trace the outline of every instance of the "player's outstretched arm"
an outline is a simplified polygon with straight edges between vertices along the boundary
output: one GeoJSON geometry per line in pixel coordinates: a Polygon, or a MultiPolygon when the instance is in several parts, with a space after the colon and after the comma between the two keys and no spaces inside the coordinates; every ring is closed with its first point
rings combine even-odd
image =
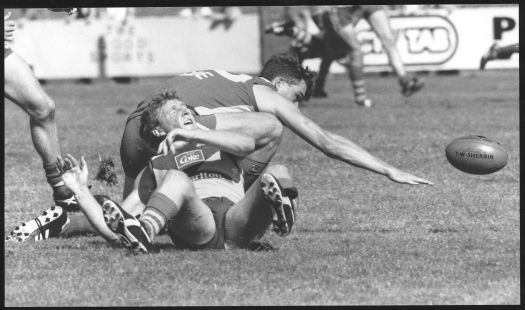
{"type": "Polygon", "coordinates": [[[119,240],[118,236],[112,232],[106,224],[104,220],[102,209],[91,193],[88,187],[88,169],[87,164],[83,156],[80,158],[80,165],[72,155],[68,154],[65,158],[58,156],[58,167],[63,173],[62,178],[66,186],[67,186],[74,192],[79,204],[89,221],[98,233],[111,244],[118,244],[119,240]]]}
{"type": "Polygon", "coordinates": [[[256,86],[254,88],[254,93],[256,97],[259,110],[274,114],[290,129],[304,140],[321,151],[327,156],[367,170],[387,176],[393,181],[406,184],[427,184],[432,185],[433,183],[429,181],[400,170],[377,158],[361,147],[347,138],[328,132],[300,112],[297,106],[287,100],[268,88],[263,86],[256,86]]]}

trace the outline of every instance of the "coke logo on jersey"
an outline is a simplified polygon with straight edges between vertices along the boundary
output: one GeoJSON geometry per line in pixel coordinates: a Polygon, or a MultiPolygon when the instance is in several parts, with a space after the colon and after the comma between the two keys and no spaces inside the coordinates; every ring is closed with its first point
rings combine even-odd
{"type": "Polygon", "coordinates": [[[200,162],[204,162],[205,160],[202,150],[195,150],[191,151],[185,152],[175,156],[174,158],[178,169],[182,169],[190,165],[200,162]]]}
{"type": "MultiPolygon", "coordinates": [[[[446,17],[437,15],[431,15],[429,16],[414,16],[392,17],[391,24],[394,31],[394,42],[402,58],[406,65],[437,65],[442,64],[452,58],[456,51],[458,46],[458,35],[454,26],[446,17]]],[[[385,53],[381,42],[375,33],[368,27],[361,25],[360,29],[357,34],[358,39],[361,43],[362,49],[365,54],[365,63],[372,65],[388,65],[388,59],[385,53]]]]}

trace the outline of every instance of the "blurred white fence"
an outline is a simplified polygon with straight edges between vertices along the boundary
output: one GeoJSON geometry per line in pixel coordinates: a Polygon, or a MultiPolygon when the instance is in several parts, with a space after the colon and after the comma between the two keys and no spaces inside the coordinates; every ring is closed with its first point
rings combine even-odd
{"type": "Polygon", "coordinates": [[[45,79],[68,78],[93,78],[102,76],[113,77],[140,77],[169,75],[193,70],[214,68],[233,71],[257,72],[260,68],[261,48],[259,32],[259,20],[256,14],[245,14],[227,29],[224,25],[219,24],[212,30],[210,20],[180,18],[172,16],[164,17],[145,17],[132,19],[124,26],[109,22],[89,22],[75,20],[67,23],[63,20],[37,20],[25,23],[18,29],[12,47],[19,54],[32,66],[38,78],[45,79]]]}
{"type": "MultiPolygon", "coordinates": [[[[212,29],[210,21],[205,19],[190,19],[173,16],[137,17],[130,20],[126,26],[117,25],[108,21],[93,21],[88,24],[84,21],[37,20],[24,23],[17,29],[13,49],[31,64],[38,78],[45,79],[115,77],[141,77],[170,75],[192,70],[213,68],[253,73],[261,69],[261,27],[258,14],[244,14],[228,28],[221,24],[212,29]]],[[[469,70],[478,68],[480,56],[495,42],[504,45],[519,42],[519,5],[506,7],[441,9],[427,10],[424,15],[398,16],[393,15],[391,19],[392,26],[396,32],[396,44],[408,70],[469,70]]],[[[378,39],[364,20],[357,25],[358,34],[365,56],[365,71],[382,71],[389,70],[387,58],[378,39]]],[[[510,60],[497,60],[489,63],[486,68],[519,68],[519,55],[515,53],[510,60]]],[[[343,68],[334,62],[330,72],[344,72],[343,68]]],[[[315,68],[319,59],[306,60],[308,66],[315,68]]]]}

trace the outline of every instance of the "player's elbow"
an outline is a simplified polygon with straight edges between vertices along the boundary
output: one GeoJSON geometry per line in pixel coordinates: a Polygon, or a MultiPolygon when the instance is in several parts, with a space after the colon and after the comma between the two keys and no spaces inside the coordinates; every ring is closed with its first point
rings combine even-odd
{"type": "Polygon", "coordinates": [[[255,141],[254,139],[246,139],[239,147],[236,154],[235,155],[244,157],[250,154],[254,151],[256,146],[255,141]]]}
{"type": "Polygon", "coordinates": [[[260,146],[262,145],[277,144],[277,146],[280,142],[284,131],[284,126],[280,120],[273,114],[263,113],[258,113],[261,118],[259,124],[256,124],[261,127],[260,133],[256,136],[255,143],[260,146]]]}

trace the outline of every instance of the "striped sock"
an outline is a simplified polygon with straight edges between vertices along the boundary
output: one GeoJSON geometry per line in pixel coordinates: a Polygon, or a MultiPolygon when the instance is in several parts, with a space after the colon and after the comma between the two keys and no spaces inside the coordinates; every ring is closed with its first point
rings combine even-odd
{"type": "Polygon", "coordinates": [[[355,81],[352,81],[352,83],[354,94],[355,99],[357,102],[361,102],[367,99],[366,91],[365,88],[365,84],[364,80],[359,80],[355,81]]]}
{"type": "Polygon", "coordinates": [[[144,226],[149,236],[152,241],[160,232],[164,228],[166,224],[166,220],[165,216],[161,214],[158,210],[148,207],[141,216],[140,220],[144,226]]]}

